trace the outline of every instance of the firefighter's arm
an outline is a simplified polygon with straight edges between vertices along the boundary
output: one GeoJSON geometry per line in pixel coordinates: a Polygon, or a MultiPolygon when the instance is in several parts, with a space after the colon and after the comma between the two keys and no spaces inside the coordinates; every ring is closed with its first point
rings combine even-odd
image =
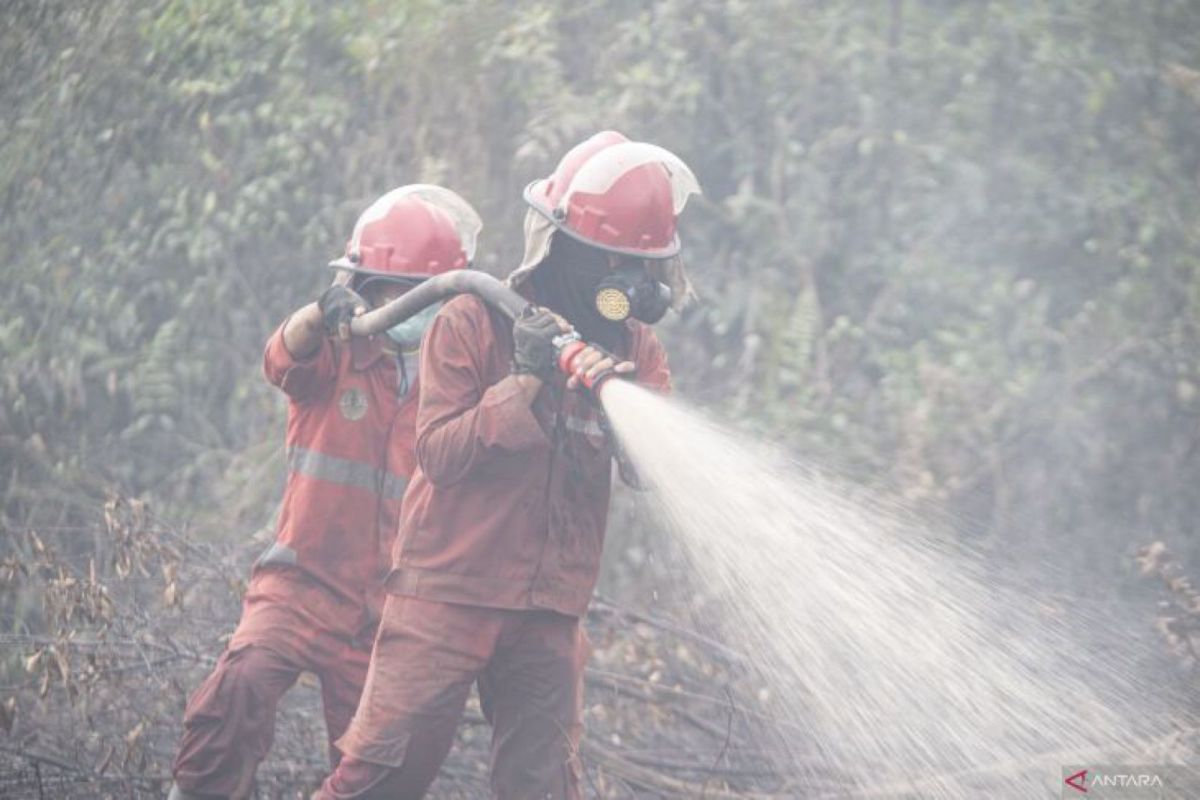
{"type": "Polygon", "coordinates": [[[304,306],[292,314],[269,341],[264,358],[264,370],[269,381],[284,390],[294,401],[303,402],[318,394],[324,388],[332,384],[337,375],[336,352],[328,337],[336,337],[344,343],[350,340],[350,319],[365,313],[365,300],[345,284],[346,278],[344,273],[321,296],[318,301],[304,306]]]}
{"type": "Polygon", "coordinates": [[[542,383],[533,375],[511,375],[491,386],[484,385],[483,360],[485,349],[495,343],[486,311],[476,297],[464,296],[448,303],[433,321],[422,346],[420,369],[420,391],[416,438],[416,455],[423,473],[435,486],[451,485],[494,458],[549,446],[549,440],[531,411],[531,404],[542,383]]]}
{"type": "Polygon", "coordinates": [[[306,305],[293,314],[283,325],[283,341],[289,353],[297,359],[309,358],[318,351],[326,335],[335,336],[344,342],[350,339],[350,321],[366,312],[367,303],[361,296],[343,282],[339,275],[339,280],[327,289],[316,302],[306,305]]]}
{"type": "Polygon", "coordinates": [[[302,360],[310,358],[318,352],[325,335],[323,316],[317,303],[313,302],[296,311],[285,321],[282,331],[283,343],[288,353],[295,359],[302,360]]]}
{"type": "Polygon", "coordinates": [[[306,329],[310,322],[310,307],[306,306],[289,317],[269,338],[264,351],[263,370],[268,381],[282,390],[294,401],[304,402],[318,395],[322,389],[330,385],[337,379],[337,364],[333,344],[324,334],[320,312],[316,312],[316,324],[321,332],[315,336],[315,344],[305,349],[296,344],[298,332],[306,329]]]}

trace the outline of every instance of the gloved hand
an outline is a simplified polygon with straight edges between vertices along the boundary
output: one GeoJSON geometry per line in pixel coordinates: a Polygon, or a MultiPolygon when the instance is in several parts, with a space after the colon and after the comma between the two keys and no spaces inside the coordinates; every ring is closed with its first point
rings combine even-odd
{"type": "Polygon", "coordinates": [[[556,371],[557,354],[553,340],[564,333],[563,327],[558,318],[546,309],[529,305],[514,322],[513,329],[514,345],[513,374],[532,374],[544,380],[553,376],[556,371]]]}
{"type": "Polygon", "coordinates": [[[367,302],[353,290],[343,285],[334,285],[326,289],[317,302],[322,315],[325,328],[329,335],[335,335],[344,340],[350,339],[349,325],[354,316],[366,310],[367,302]]]}
{"type": "MultiPolygon", "coordinates": [[[[593,388],[613,374],[619,377],[631,377],[637,368],[632,361],[623,360],[614,354],[595,344],[589,344],[574,356],[569,364],[571,372],[567,384],[568,390],[580,387],[593,388]]],[[[589,392],[595,402],[595,397],[589,392]]]]}

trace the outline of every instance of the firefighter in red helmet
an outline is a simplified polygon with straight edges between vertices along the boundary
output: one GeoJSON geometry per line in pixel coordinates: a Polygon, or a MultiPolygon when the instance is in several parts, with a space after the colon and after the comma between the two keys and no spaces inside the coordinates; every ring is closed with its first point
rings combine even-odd
{"type": "Polygon", "coordinates": [[[332,763],[341,756],[332,744],[345,731],[359,700],[384,597],[383,584],[398,523],[401,499],[413,469],[418,347],[435,308],[372,338],[349,338],[349,319],[400,295],[426,278],[470,263],[481,222],[472,207],[449,189],[411,184],[382,195],[358,219],[344,256],[332,264],[338,275],[318,301],[298,309],[268,338],[264,358],[264,374],[289,398],[286,441],[287,481],[274,542],[255,563],[238,626],[212,673],[190,697],[184,716],[184,732],[173,768],[172,798],[244,798],[251,794],[255,770],[272,745],[276,703],[305,670],[319,677],[332,763]]]}
{"type": "Polygon", "coordinates": [[[610,369],[659,391],[669,389],[667,357],[649,325],[690,294],[678,256],[677,216],[698,185],[685,163],[664,149],[604,131],[569,151],[552,176],[527,187],[526,258],[508,281],[538,307],[512,324],[472,295],[463,295],[446,303],[432,323],[422,354],[415,471],[405,500],[384,610],[362,699],[347,733],[337,742],[345,757],[314,797],[423,797],[446,755],[472,683],[478,683],[482,707],[492,727],[491,795],[499,800],[579,798],[583,670],[589,649],[581,622],[596,582],[606,523],[614,449],[598,404],[580,387],[610,369]],[[556,371],[553,339],[573,328],[589,343],[570,378],[556,371]]]}

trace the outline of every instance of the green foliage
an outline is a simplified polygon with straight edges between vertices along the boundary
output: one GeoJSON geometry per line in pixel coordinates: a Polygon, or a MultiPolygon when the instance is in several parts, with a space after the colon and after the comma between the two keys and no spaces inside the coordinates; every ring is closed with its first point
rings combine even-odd
{"type": "Polygon", "coordinates": [[[259,349],[272,326],[321,287],[324,262],[340,248],[356,213],[385,188],[413,180],[443,181],[471,197],[485,217],[483,266],[505,272],[520,257],[520,188],[580,137],[607,126],[669,146],[692,164],[706,190],[682,223],[688,257],[705,305],[665,327],[682,392],[818,458],[888,478],[910,496],[950,503],[995,544],[1020,557],[1072,547],[1100,548],[1110,569],[1142,533],[1187,538],[1195,531],[1200,241],[1195,188],[1200,166],[1200,9],[1185,0],[1013,4],[997,2],[744,3],[696,0],[604,4],[357,2],[329,7],[293,1],[118,2],[78,8],[62,3],[16,5],[0,31],[4,73],[0,173],[7,293],[0,327],[6,520],[15,526],[67,517],[112,484],[157,498],[182,514],[212,510],[264,520],[278,486],[254,466],[279,432],[280,403],[258,376],[259,349]]]}

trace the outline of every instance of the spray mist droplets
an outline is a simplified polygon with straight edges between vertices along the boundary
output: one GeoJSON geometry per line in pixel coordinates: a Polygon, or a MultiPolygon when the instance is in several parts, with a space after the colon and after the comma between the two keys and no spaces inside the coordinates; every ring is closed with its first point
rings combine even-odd
{"type": "Polygon", "coordinates": [[[705,618],[733,646],[748,654],[764,688],[759,699],[785,722],[765,746],[801,789],[811,792],[823,769],[858,787],[855,796],[964,797],[977,790],[991,797],[1034,797],[1058,790],[1060,765],[1081,759],[1141,755],[1161,709],[1146,707],[1154,693],[1137,683],[1134,653],[1114,647],[1097,654],[1085,642],[1114,623],[1077,614],[1048,614],[1037,598],[1005,587],[984,564],[917,520],[902,504],[879,497],[852,499],[864,492],[764,449],[756,450],[728,431],[678,403],[615,380],[603,389],[602,400],[616,433],[651,490],[645,501],[681,551],[697,596],[706,600],[705,618]]]}

